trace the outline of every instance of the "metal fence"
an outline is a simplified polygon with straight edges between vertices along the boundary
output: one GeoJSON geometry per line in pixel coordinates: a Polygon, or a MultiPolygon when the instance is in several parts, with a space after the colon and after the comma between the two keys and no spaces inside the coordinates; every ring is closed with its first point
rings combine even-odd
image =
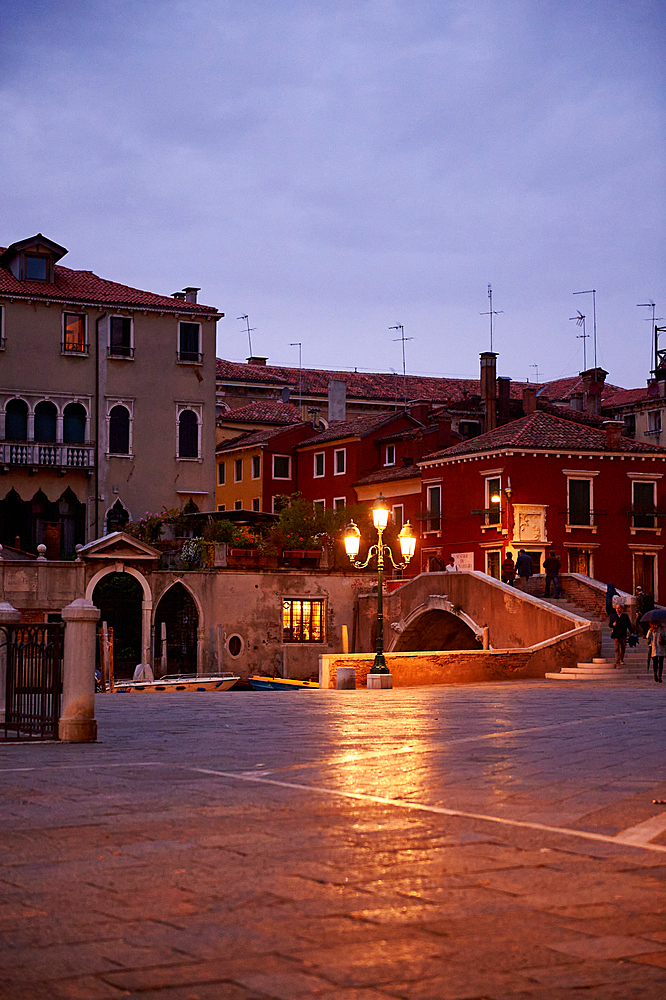
{"type": "Polygon", "coordinates": [[[58,724],[61,709],[64,632],[64,623],[34,624],[20,624],[0,626],[0,646],[7,647],[1,651],[6,657],[6,698],[4,723],[0,723],[0,734],[8,738],[26,739],[39,738],[57,738],[58,724]]]}

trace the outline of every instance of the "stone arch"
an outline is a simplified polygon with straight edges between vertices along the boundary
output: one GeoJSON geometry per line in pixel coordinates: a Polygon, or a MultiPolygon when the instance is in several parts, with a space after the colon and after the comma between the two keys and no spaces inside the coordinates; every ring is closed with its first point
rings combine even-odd
{"type": "Polygon", "coordinates": [[[166,673],[200,673],[200,666],[203,632],[202,624],[203,620],[201,603],[191,589],[180,580],[176,580],[165,589],[156,603],[153,615],[155,668],[162,675],[166,673]],[[162,622],[165,626],[164,630],[167,657],[166,670],[163,664],[162,631],[162,622]]]}
{"type": "Polygon", "coordinates": [[[454,613],[438,608],[425,608],[413,616],[392,642],[390,652],[477,649],[481,648],[481,642],[471,625],[454,613]]]}
{"type": "Polygon", "coordinates": [[[141,640],[141,662],[151,663],[151,628],[153,601],[152,591],[146,578],[135,568],[122,564],[119,570],[115,564],[101,568],[92,578],[86,588],[86,598],[92,602],[95,588],[102,578],[113,573],[122,572],[134,577],[142,587],[142,617],[141,640]]]}

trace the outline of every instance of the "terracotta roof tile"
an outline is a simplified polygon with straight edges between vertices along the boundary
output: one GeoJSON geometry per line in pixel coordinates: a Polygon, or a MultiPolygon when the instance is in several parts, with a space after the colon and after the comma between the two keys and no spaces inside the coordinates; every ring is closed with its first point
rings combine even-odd
{"type": "Polygon", "coordinates": [[[206,314],[216,314],[217,310],[213,307],[184,301],[138,289],[99,277],[91,271],[75,270],[55,264],[54,271],[54,283],[19,281],[9,269],[0,266],[0,296],[12,296],[69,302],[97,304],[109,306],[161,309],[183,313],[206,314]]]}
{"type": "MultiPolygon", "coordinates": [[[[601,452],[609,450],[606,443],[606,432],[589,426],[539,411],[535,412],[473,439],[426,456],[422,461],[429,461],[440,458],[451,458],[461,455],[510,449],[541,450],[559,451],[568,450],[601,452]]],[[[666,457],[666,449],[621,437],[617,446],[610,450],[634,453],[658,453],[666,457]]]]}
{"type": "Polygon", "coordinates": [[[421,471],[418,465],[412,464],[411,465],[400,467],[387,467],[367,475],[357,481],[354,486],[370,485],[376,483],[398,481],[411,478],[420,478],[421,471]]]}
{"type": "Polygon", "coordinates": [[[239,423],[261,423],[287,425],[301,422],[302,418],[299,409],[292,404],[276,400],[254,402],[242,407],[231,410],[222,414],[218,419],[226,423],[230,422],[239,423]]]}
{"type": "Polygon", "coordinates": [[[216,447],[216,454],[224,452],[263,446],[273,439],[283,434],[291,428],[280,426],[250,432],[220,443],[216,447]]]}
{"type": "Polygon", "coordinates": [[[306,446],[316,443],[328,443],[345,438],[356,437],[361,438],[403,416],[400,414],[383,412],[375,414],[361,416],[345,421],[335,421],[325,430],[301,442],[301,446],[306,446]]]}
{"type": "Polygon", "coordinates": [[[603,399],[603,403],[604,409],[609,410],[639,402],[647,401],[652,398],[659,399],[659,396],[651,397],[647,386],[635,389],[625,389],[614,392],[609,396],[603,399]]]}
{"type": "MultiPolygon", "coordinates": [[[[550,400],[567,400],[573,392],[583,392],[583,380],[580,375],[569,377],[542,383],[538,387],[538,395],[546,398],[550,400]]],[[[604,399],[621,388],[608,383],[604,383],[601,393],[602,399],[604,399]]]]}

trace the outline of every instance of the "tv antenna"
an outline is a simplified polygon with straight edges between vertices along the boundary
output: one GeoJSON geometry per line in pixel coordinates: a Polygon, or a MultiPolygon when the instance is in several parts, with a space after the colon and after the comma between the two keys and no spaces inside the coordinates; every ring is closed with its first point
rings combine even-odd
{"type": "Polygon", "coordinates": [[[503,310],[497,311],[493,310],[492,297],[492,285],[489,283],[487,287],[489,291],[487,291],[489,302],[489,311],[480,313],[480,315],[489,315],[490,319],[490,351],[493,352],[493,316],[495,316],[503,313],[503,310]]]}
{"type": "Polygon", "coordinates": [[[405,342],[415,339],[412,337],[405,338],[404,333],[404,326],[401,324],[397,324],[388,328],[391,330],[399,331],[400,335],[398,338],[394,338],[394,342],[401,341],[402,345],[403,386],[405,408],[407,405],[406,368],[405,353],[405,342]]]}
{"type": "Polygon", "coordinates": [[[289,346],[298,346],[299,350],[299,407],[303,406],[302,405],[302,342],[292,342],[289,346]]]}
{"type": "Polygon", "coordinates": [[[539,384],[539,373],[538,364],[533,364],[529,366],[532,367],[536,369],[536,383],[539,384]]]}
{"type": "Polygon", "coordinates": [[[246,332],[248,337],[249,349],[249,353],[250,357],[253,357],[252,347],[251,340],[251,334],[256,328],[250,328],[248,315],[245,314],[236,318],[238,319],[236,320],[245,321],[246,325],[246,332]]]}
{"type": "Polygon", "coordinates": [[[590,339],[586,331],[585,321],[586,319],[585,315],[578,311],[576,316],[568,318],[571,320],[576,320],[577,326],[582,327],[583,333],[579,335],[578,334],[576,339],[583,339],[584,363],[583,371],[587,371],[586,356],[586,339],[590,339]]]}
{"type": "Polygon", "coordinates": [[[596,289],[589,290],[579,291],[573,293],[574,295],[585,294],[592,294],[593,298],[593,339],[594,361],[594,367],[597,368],[597,337],[596,314],[596,289]]]}
{"type": "Polygon", "coordinates": [[[651,322],[652,329],[654,333],[654,346],[651,345],[651,364],[653,372],[656,371],[658,364],[656,359],[657,355],[658,345],[658,329],[656,326],[656,322],[662,320],[662,318],[655,318],[655,309],[656,307],[654,301],[650,300],[649,302],[637,304],[637,307],[643,307],[650,308],[652,312],[651,319],[647,317],[647,321],[651,322]]]}

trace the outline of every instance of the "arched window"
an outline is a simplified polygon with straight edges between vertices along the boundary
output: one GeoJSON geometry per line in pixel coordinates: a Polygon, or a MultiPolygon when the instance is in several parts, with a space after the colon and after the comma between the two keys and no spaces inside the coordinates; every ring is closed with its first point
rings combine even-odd
{"type": "Polygon", "coordinates": [[[182,411],[179,416],[179,425],[178,456],[181,458],[199,458],[198,445],[198,427],[197,416],[194,411],[188,409],[182,411]]]}
{"type": "Polygon", "coordinates": [[[64,443],[82,444],[85,440],[85,433],[87,413],[83,405],[79,403],[71,403],[66,406],[64,411],[63,434],[64,443]]]}
{"type": "Polygon", "coordinates": [[[6,425],[5,438],[9,441],[27,441],[27,427],[28,407],[25,401],[18,399],[11,399],[6,406],[6,425]]]}
{"type": "Polygon", "coordinates": [[[124,455],[129,455],[130,451],[130,417],[128,409],[121,405],[116,405],[111,410],[109,416],[109,452],[113,454],[124,455]]]}
{"type": "Polygon", "coordinates": [[[130,519],[130,513],[118,498],[109,510],[106,517],[106,530],[107,534],[117,531],[122,531],[128,523],[130,519]]]}
{"type": "Polygon", "coordinates": [[[56,442],[56,434],[57,409],[54,403],[48,401],[44,401],[37,404],[35,408],[34,440],[38,442],[56,442]]]}

